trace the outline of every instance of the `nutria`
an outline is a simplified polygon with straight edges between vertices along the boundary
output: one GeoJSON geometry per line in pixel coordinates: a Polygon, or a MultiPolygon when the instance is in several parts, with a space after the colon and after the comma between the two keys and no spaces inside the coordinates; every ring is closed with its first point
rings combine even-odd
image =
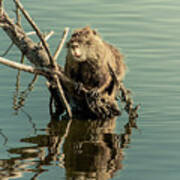
{"type": "Polygon", "coordinates": [[[85,28],[75,30],[67,44],[68,52],[67,52],[65,68],[65,72],[67,76],[75,81],[75,82],[82,83],[87,90],[97,89],[101,89],[110,94],[115,94],[112,91],[113,87],[112,83],[113,79],[111,70],[116,77],[116,82],[120,83],[123,79],[125,74],[125,69],[126,69],[125,65],[123,61],[123,55],[113,46],[104,41],[97,32],[89,27],[83,27],[85,28]]]}

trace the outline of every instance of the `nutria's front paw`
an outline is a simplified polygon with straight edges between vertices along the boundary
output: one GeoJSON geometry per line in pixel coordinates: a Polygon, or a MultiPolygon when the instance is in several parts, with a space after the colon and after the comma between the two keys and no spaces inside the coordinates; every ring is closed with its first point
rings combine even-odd
{"type": "Polygon", "coordinates": [[[94,88],[90,90],[89,93],[89,97],[95,99],[97,99],[100,95],[98,91],[98,88],[94,88]]]}

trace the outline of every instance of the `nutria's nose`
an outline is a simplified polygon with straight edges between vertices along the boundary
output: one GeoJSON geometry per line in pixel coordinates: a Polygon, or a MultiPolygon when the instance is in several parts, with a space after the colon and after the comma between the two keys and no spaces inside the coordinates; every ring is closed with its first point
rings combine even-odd
{"type": "Polygon", "coordinates": [[[75,54],[75,56],[79,58],[80,56],[81,58],[81,53],[76,51],[75,54]]]}

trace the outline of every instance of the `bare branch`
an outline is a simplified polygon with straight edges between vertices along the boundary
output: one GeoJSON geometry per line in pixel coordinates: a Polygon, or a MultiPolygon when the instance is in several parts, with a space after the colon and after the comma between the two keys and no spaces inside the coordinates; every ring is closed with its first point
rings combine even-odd
{"type": "Polygon", "coordinates": [[[45,41],[47,41],[54,33],[54,31],[50,31],[45,37],[45,41]]]}
{"type": "MultiPolygon", "coordinates": [[[[14,0],[14,1],[23,14],[27,20],[31,25],[36,32],[42,43],[48,55],[50,62],[51,66],[56,70],[58,70],[58,67],[56,63],[51,55],[51,54],[48,47],[47,43],[42,35],[42,32],[41,34],[40,30],[32,19],[28,13],[24,8],[22,4],[21,4],[19,0],[14,0]]],[[[66,99],[64,94],[63,89],[59,81],[59,77],[58,79],[57,75],[54,75],[54,79],[57,84],[57,85],[60,95],[62,102],[64,105],[70,118],[72,117],[72,113],[69,105],[66,99]]]]}
{"type": "Polygon", "coordinates": [[[16,82],[15,87],[16,85],[15,92],[13,98],[13,109],[16,109],[17,105],[17,100],[19,92],[20,84],[20,77],[21,71],[18,71],[18,73],[16,77],[16,82]]]}
{"type": "MultiPolygon", "coordinates": [[[[68,114],[69,118],[72,118],[72,114],[70,106],[66,98],[62,87],[59,79],[57,75],[55,73],[53,77],[57,85],[58,90],[60,95],[61,103],[62,101],[63,105],[66,110],[68,114]]],[[[51,65],[53,65],[53,69],[56,71],[60,70],[59,69],[58,65],[57,64],[56,59],[58,56],[58,55],[60,52],[64,44],[66,37],[67,37],[68,29],[65,29],[64,34],[62,40],[57,49],[55,55],[55,59],[53,56],[51,65]]]]}
{"type": "MultiPolygon", "coordinates": [[[[67,99],[66,98],[62,87],[59,79],[57,75],[54,75],[54,79],[57,85],[60,95],[61,101],[63,104],[69,116],[69,118],[72,118],[72,114],[70,106],[68,103],[67,99]]],[[[61,51],[63,46],[69,30],[67,27],[64,31],[63,37],[60,43],[59,44],[57,49],[53,58],[53,62],[54,68],[57,72],[58,70],[58,66],[56,60],[61,51]]]]}
{"type": "MultiPolygon", "coordinates": [[[[70,89],[72,90],[73,89],[76,87],[76,83],[74,82],[62,73],[60,70],[58,71],[53,70],[53,71],[46,68],[47,69],[42,69],[33,67],[28,65],[21,64],[16,62],[14,62],[10,60],[0,57],[0,63],[15,69],[17,69],[25,72],[29,72],[29,73],[41,75],[47,78],[47,79],[52,75],[57,75],[61,80],[63,84],[66,88],[67,90],[70,89]]],[[[87,91],[84,87],[82,87],[80,92],[81,94],[86,93],[88,93],[88,89],[87,91]]]]}
{"type": "Polygon", "coordinates": [[[20,13],[19,8],[16,3],[16,11],[15,9],[16,16],[16,20],[17,20],[16,24],[19,26],[21,26],[21,17],[20,13]]]}
{"type": "MultiPolygon", "coordinates": [[[[50,31],[46,36],[45,34],[44,40],[47,41],[54,33],[54,31],[50,31]]],[[[39,45],[42,45],[42,42],[39,42],[39,45]]]]}
{"type": "Polygon", "coordinates": [[[36,74],[36,73],[47,77],[47,74],[44,72],[35,68],[31,66],[27,65],[25,65],[11,61],[4,58],[0,57],[0,63],[15,69],[21,70],[27,72],[34,74],[36,74]]]}
{"type": "Polygon", "coordinates": [[[67,37],[69,30],[69,28],[65,28],[64,31],[63,36],[60,42],[59,43],[59,44],[55,52],[53,57],[55,61],[56,59],[57,61],[57,59],[61,51],[67,37]]]}
{"type": "MultiPolygon", "coordinates": [[[[18,93],[19,95],[20,84],[20,80],[21,70],[18,70],[18,73],[16,79],[16,87],[15,92],[13,98],[13,109],[16,110],[16,115],[18,113],[18,109],[22,107],[23,105],[19,103],[21,102],[20,100],[17,104],[18,93]]],[[[24,54],[22,54],[21,57],[20,61],[23,65],[24,61],[24,54]]],[[[36,73],[35,76],[37,76],[36,73]]],[[[24,99],[23,103],[25,101],[24,99]]]]}
{"type": "MultiPolygon", "coordinates": [[[[45,40],[47,41],[54,33],[54,31],[50,31],[46,36],[45,34],[45,40]]],[[[34,31],[30,31],[32,32],[27,32],[26,34],[27,36],[36,35],[36,32],[34,31]]]]}
{"type": "Polygon", "coordinates": [[[20,61],[23,65],[24,63],[24,54],[22,54],[21,57],[20,61]]]}
{"type": "Polygon", "coordinates": [[[0,18],[3,14],[3,0],[0,0],[0,18]]]}
{"type": "Polygon", "coordinates": [[[47,53],[52,67],[55,67],[54,62],[49,49],[47,43],[43,37],[43,36],[40,30],[32,19],[28,13],[24,8],[22,4],[21,4],[19,0],[14,0],[14,1],[25,17],[30,24],[36,32],[44,47],[47,53]]]}
{"type": "Polygon", "coordinates": [[[36,32],[34,31],[30,31],[32,32],[27,32],[26,34],[27,36],[36,35],[36,32]]]}
{"type": "Polygon", "coordinates": [[[9,37],[13,42],[27,58],[30,62],[39,67],[47,67],[50,65],[49,58],[45,49],[40,46],[36,43],[33,42],[26,34],[22,28],[15,24],[14,23],[12,19],[11,20],[5,11],[3,13],[3,29],[9,37]]]}
{"type": "Polygon", "coordinates": [[[57,84],[58,89],[61,96],[60,95],[61,101],[66,109],[66,110],[68,114],[69,118],[72,118],[72,114],[70,106],[68,103],[68,101],[67,101],[62,87],[60,83],[59,79],[57,75],[55,75],[54,78],[57,84]]]}

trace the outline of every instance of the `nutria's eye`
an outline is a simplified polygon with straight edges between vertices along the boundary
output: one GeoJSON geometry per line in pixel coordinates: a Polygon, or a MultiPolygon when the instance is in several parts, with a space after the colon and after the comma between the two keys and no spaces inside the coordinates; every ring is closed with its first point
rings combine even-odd
{"type": "Polygon", "coordinates": [[[91,45],[92,43],[89,41],[86,42],[87,45],[91,45]]]}
{"type": "Polygon", "coordinates": [[[79,45],[77,44],[72,44],[71,47],[73,49],[79,48],[79,45]]]}
{"type": "Polygon", "coordinates": [[[79,38],[78,43],[82,43],[82,39],[81,41],[79,38]]]}
{"type": "Polygon", "coordinates": [[[74,38],[78,37],[81,33],[82,32],[76,32],[72,34],[73,39],[74,38]]]}

